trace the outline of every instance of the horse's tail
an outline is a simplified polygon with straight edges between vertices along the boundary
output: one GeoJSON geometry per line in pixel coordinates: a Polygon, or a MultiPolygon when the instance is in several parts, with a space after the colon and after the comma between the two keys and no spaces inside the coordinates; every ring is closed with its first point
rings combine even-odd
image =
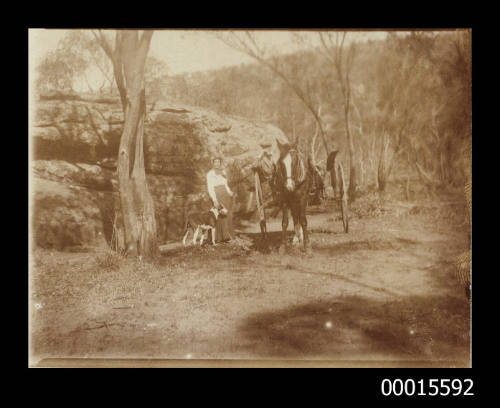
{"type": "Polygon", "coordinates": [[[326,166],[326,170],[329,171],[333,169],[335,163],[335,159],[337,154],[337,152],[333,151],[335,152],[330,152],[330,153],[327,158],[326,166]]]}

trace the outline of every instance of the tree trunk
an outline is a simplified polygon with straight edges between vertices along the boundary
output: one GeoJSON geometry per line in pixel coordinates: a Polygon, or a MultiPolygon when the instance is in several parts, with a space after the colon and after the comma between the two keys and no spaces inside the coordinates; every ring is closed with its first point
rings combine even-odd
{"type": "Polygon", "coordinates": [[[115,81],[120,95],[124,117],[124,124],[119,148],[117,168],[123,228],[123,249],[125,253],[151,259],[157,252],[158,248],[154,203],[146,182],[143,141],[144,135],[144,121],[146,109],[144,78],[144,68],[153,32],[149,30],[144,31],[140,35],[138,30],[120,30],[116,32],[114,49],[100,30],[92,33],[112,63],[115,81]]]}
{"type": "Polygon", "coordinates": [[[447,181],[447,174],[445,165],[445,161],[443,152],[442,149],[439,153],[439,157],[441,176],[441,182],[444,183],[447,181]]]}
{"type": "MultiPolygon", "coordinates": [[[[359,152],[357,153],[357,157],[359,164],[359,178],[356,183],[360,186],[364,186],[366,178],[365,177],[366,173],[365,162],[364,164],[365,157],[365,153],[363,147],[363,133],[362,118],[360,112],[356,103],[355,102],[351,92],[349,92],[350,97],[350,101],[354,110],[357,114],[359,123],[357,127],[358,135],[358,140],[359,152]]],[[[350,90],[350,84],[349,87],[350,90]]]]}
{"type": "Polygon", "coordinates": [[[125,117],[123,132],[121,136],[117,166],[126,253],[147,258],[155,256],[158,250],[157,237],[157,232],[153,199],[147,186],[144,159],[144,122],[146,107],[144,80],[144,67],[150,40],[152,33],[144,33],[139,41],[138,32],[130,31],[125,31],[121,40],[123,46],[122,53],[123,69],[126,86],[126,104],[124,113],[125,117]]]}
{"type": "Polygon", "coordinates": [[[357,185],[357,178],[356,165],[354,144],[350,128],[349,117],[349,108],[348,105],[345,109],[345,125],[347,138],[348,142],[348,146],[350,165],[349,185],[348,190],[348,195],[350,200],[354,202],[357,185]]]}
{"type": "Polygon", "coordinates": [[[364,156],[364,152],[362,147],[362,143],[359,144],[360,149],[359,154],[359,171],[360,169],[359,176],[359,184],[362,188],[365,184],[365,173],[364,156]]]}
{"type": "Polygon", "coordinates": [[[406,182],[405,191],[406,201],[410,201],[410,176],[408,173],[406,177],[406,182]]]}
{"type": "Polygon", "coordinates": [[[157,246],[156,225],[153,200],[146,183],[146,177],[144,163],[143,137],[144,133],[145,98],[144,90],[138,95],[129,95],[126,119],[120,143],[118,162],[118,177],[120,189],[120,199],[123,218],[126,250],[130,254],[150,258],[156,254],[157,246]]]}
{"type": "Polygon", "coordinates": [[[393,152],[390,158],[388,160],[387,155],[389,144],[389,139],[386,140],[386,134],[384,134],[383,142],[379,164],[378,169],[378,173],[379,191],[385,191],[386,185],[392,170],[393,165],[396,157],[399,153],[401,149],[402,139],[400,130],[400,133],[397,144],[394,148],[393,152]]]}
{"type": "MultiPolygon", "coordinates": [[[[378,181],[376,171],[377,167],[376,162],[377,164],[376,143],[376,139],[373,135],[372,138],[371,145],[368,149],[368,158],[369,168],[368,172],[370,176],[368,180],[372,180],[374,185],[378,188],[378,181]]],[[[371,181],[368,182],[371,183],[371,181]]]]}
{"type": "Polygon", "coordinates": [[[388,142],[386,133],[384,132],[383,134],[381,150],[378,167],[377,174],[378,187],[379,191],[384,192],[386,187],[387,179],[388,175],[388,171],[386,171],[386,164],[387,154],[388,142]]]}
{"type": "Polygon", "coordinates": [[[384,159],[385,158],[381,157],[379,162],[378,171],[378,178],[377,176],[378,183],[378,187],[379,191],[385,191],[386,186],[385,167],[384,159]]]}

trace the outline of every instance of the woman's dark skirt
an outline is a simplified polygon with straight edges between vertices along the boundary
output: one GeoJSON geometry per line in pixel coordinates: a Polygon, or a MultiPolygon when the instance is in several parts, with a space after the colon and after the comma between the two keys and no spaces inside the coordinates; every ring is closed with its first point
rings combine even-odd
{"type": "Polygon", "coordinates": [[[222,186],[216,186],[214,189],[217,200],[219,204],[224,206],[228,211],[226,215],[219,214],[216,227],[216,242],[223,242],[229,240],[234,237],[234,234],[232,222],[233,201],[231,196],[227,193],[226,187],[221,185],[222,186]]]}

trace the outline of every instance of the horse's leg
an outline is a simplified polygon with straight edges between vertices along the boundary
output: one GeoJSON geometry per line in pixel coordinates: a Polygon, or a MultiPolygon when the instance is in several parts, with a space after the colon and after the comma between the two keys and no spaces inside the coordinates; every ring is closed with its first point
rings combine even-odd
{"type": "Polygon", "coordinates": [[[294,243],[299,243],[297,244],[302,245],[304,241],[303,231],[300,222],[300,216],[297,222],[297,226],[295,228],[295,232],[296,236],[294,238],[294,243]]]}
{"type": "Polygon", "coordinates": [[[196,245],[197,237],[199,233],[200,227],[198,226],[194,232],[192,243],[194,245],[196,245]]]}
{"type": "Polygon", "coordinates": [[[283,215],[282,220],[282,237],[281,244],[279,252],[282,254],[286,251],[287,245],[287,239],[286,234],[287,236],[288,220],[288,208],[286,204],[283,204],[282,211],[283,215]]]}
{"type": "Polygon", "coordinates": [[[300,244],[302,240],[301,239],[301,227],[299,213],[299,207],[295,204],[294,204],[291,209],[293,220],[294,225],[295,235],[293,239],[293,244],[300,244]]]}
{"type": "Polygon", "coordinates": [[[307,228],[306,207],[307,209],[307,198],[305,198],[301,200],[300,205],[300,224],[302,227],[304,246],[306,253],[311,253],[311,249],[309,239],[309,234],[307,228]]]}
{"type": "Polygon", "coordinates": [[[267,240],[267,236],[266,221],[261,219],[260,224],[261,235],[264,241],[267,240]]]}
{"type": "Polygon", "coordinates": [[[189,229],[186,229],[186,232],[183,238],[183,242],[182,240],[184,246],[186,246],[186,240],[188,236],[189,232],[189,229]]]}

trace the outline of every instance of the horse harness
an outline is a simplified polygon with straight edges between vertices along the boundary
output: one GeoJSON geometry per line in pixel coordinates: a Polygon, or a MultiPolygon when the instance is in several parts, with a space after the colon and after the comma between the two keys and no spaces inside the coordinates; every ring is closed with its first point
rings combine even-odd
{"type": "MultiPolygon", "coordinates": [[[[297,176],[297,181],[294,180],[294,168],[291,169],[291,174],[290,176],[286,176],[286,180],[290,179],[295,182],[295,188],[297,188],[301,186],[306,180],[306,176],[307,174],[304,165],[303,160],[299,152],[295,149],[292,149],[288,150],[287,154],[294,153],[297,155],[297,160],[300,166],[300,173],[298,177],[297,176]]],[[[279,161],[283,165],[282,159],[280,157],[279,161]]]]}

